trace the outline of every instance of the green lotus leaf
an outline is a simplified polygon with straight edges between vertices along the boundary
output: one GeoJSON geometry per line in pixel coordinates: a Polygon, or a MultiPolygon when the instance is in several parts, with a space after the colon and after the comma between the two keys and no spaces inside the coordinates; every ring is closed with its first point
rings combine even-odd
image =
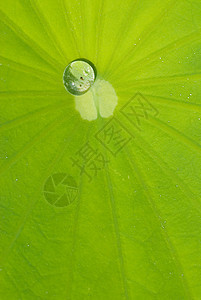
{"type": "Polygon", "coordinates": [[[201,17],[201,2],[197,0],[184,1],[90,0],[9,0],[0,2],[0,244],[0,300],[62,300],[71,299],[116,300],[120,299],[167,300],[201,299],[201,171],[201,17]],[[63,83],[64,69],[75,59],[86,59],[96,67],[97,77],[93,85],[84,95],[74,96],[67,92],[63,83]]]}

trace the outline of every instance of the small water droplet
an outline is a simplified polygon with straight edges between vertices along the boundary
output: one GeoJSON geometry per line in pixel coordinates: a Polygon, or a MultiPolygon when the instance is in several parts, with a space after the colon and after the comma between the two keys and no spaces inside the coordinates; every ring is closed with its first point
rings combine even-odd
{"type": "Polygon", "coordinates": [[[90,61],[83,59],[78,59],[73,61],[66,67],[66,68],[63,75],[63,82],[65,87],[68,92],[72,94],[77,96],[85,94],[91,87],[95,81],[96,77],[96,70],[94,66],[90,61]]]}

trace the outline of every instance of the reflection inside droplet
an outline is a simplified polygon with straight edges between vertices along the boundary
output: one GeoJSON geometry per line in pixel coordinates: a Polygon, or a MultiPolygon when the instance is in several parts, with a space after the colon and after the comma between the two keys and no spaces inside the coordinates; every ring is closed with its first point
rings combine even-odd
{"type": "Polygon", "coordinates": [[[76,96],[85,94],[90,88],[93,84],[96,78],[96,70],[94,66],[90,61],[83,59],[79,59],[72,61],[66,68],[63,75],[63,82],[65,87],[68,92],[76,96]]]}

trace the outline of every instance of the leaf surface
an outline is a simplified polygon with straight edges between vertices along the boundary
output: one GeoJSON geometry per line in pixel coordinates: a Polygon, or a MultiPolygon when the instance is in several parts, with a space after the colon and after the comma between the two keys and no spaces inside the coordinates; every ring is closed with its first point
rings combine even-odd
{"type": "Polygon", "coordinates": [[[1,239],[0,272],[0,296],[2,300],[63,299],[125,299],[162,300],[201,299],[201,229],[201,184],[201,144],[200,140],[201,124],[201,17],[201,1],[161,1],[105,0],[87,1],[67,0],[42,1],[8,0],[0,3],[0,188],[1,239]],[[63,71],[70,61],[80,57],[88,59],[96,66],[98,75],[112,85],[118,97],[118,104],[112,118],[95,120],[90,122],[82,119],[75,107],[74,97],[65,91],[62,80],[63,71]],[[105,140],[107,126],[123,133],[123,140],[113,140],[113,145],[105,140]],[[86,144],[97,151],[91,162],[82,160],[80,152],[86,144]],[[97,171],[94,162],[100,166],[97,171]]]}

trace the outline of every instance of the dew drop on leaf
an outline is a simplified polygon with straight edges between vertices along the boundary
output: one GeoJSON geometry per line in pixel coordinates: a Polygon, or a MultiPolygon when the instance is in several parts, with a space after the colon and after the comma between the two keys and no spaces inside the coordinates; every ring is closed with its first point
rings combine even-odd
{"type": "Polygon", "coordinates": [[[90,61],[83,59],[77,59],[68,64],[68,65],[65,70],[63,76],[63,82],[65,87],[68,92],[72,94],[77,96],[85,94],[91,87],[95,81],[96,77],[96,70],[94,66],[90,61]]]}

